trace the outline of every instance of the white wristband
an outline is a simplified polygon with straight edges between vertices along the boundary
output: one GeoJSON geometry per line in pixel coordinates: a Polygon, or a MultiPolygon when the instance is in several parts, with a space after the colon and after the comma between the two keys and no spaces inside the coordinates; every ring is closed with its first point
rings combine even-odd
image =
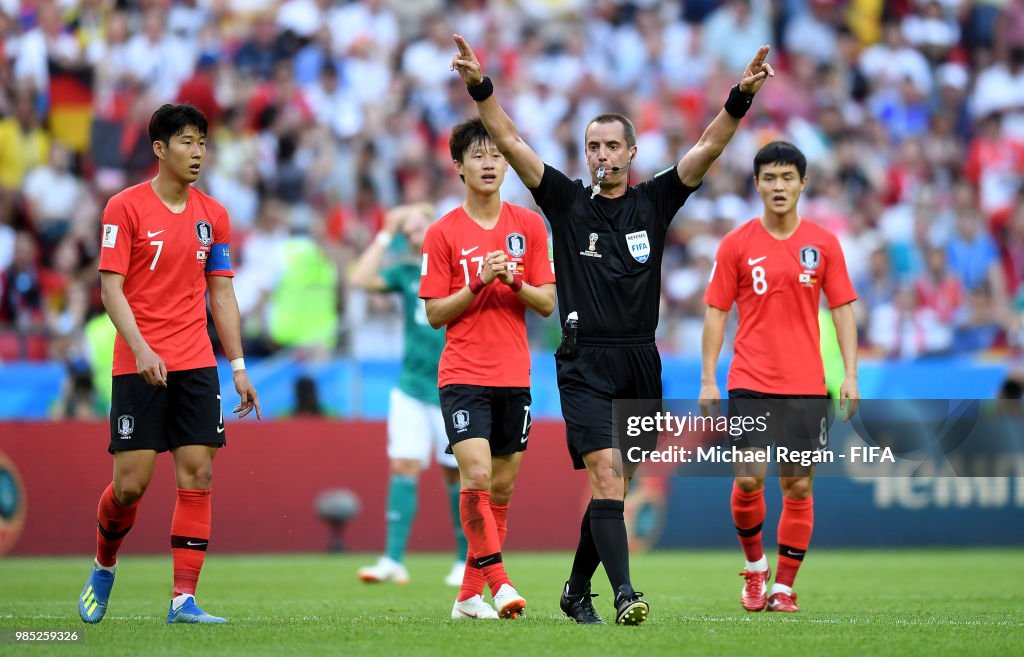
{"type": "Polygon", "coordinates": [[[384,248],[388,248],[392,242],[393,238],[393,235],[384,231],[381,231],[376,234],[374,241],[376,244],[384,248]]]}
{"type": "Polygon", "coordinates": [[[230,365],[233,373],[234,372],[245,369],[245,365],[244,358],[239,357],[230,361],[230,365]]]}

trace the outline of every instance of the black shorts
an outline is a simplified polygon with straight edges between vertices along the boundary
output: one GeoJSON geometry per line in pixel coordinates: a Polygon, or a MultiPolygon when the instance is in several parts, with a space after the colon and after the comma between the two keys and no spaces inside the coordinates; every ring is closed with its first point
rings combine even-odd
{"type": "Polygon", "coordinates": [[[748,425],[749,429],[736,435],[730,435],[730,443],[737,448],[768,448],[773,445],[799,451],[819,451],[827,449],[829,428],[834,417],[831,399],[824,395],[782,395],[765,393],[744,389],[729,390],[728,410],[731,423],[734,417],[749,418],[748,425]]]}
{"type": "Polygon", "coordinates": [[[452,453],[451,446],[463,440],[471,438],[484,438],[489,441],[492,455],[496,456],[507,455],[526,450],[529,432],[532,422],[530,411],[532,399],[529,387],[493,387],[463,384],[450,384],[440,388],[440,402],[449,444],[446,453],[452,453]]]}
{"type": "Polygon", "coordinates": [[[566,425],[567,447],[575,469],[585,469],[583,455],[593,451],[615,447],[623,449],[627,446],[616,443],[613,427],[613,400],[662,400],[662,364],[656,345],[651,341],[645,340],[637,344],[622,343],[600,344],[581,342],[573,359],[556,357],[557,376],[562,412],[566,425]]]}
{"type": "Polygon", "coordinates": [[[111,439],[108,451],[112,453],[123,450],[152,450],[163,452],[185,445],[201,445],[222,446],[226,444],[217,367],[194,369],[168,372],[166,388],[148,385],[139,374],[113,376],[110,419],[111,439]]]}

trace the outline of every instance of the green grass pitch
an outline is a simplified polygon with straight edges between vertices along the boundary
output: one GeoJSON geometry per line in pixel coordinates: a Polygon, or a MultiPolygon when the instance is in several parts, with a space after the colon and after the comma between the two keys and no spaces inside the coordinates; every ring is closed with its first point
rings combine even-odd
{"type": "MultiPolygon", "coordinates": [[[[560,615],[557,599],[572,557],[561,553],[509,553],[505,560],[514,583],[528,601],[527,615],[515,621],[466,622],[448,620],[455,591],[441,582],[451,562],[447,555],[411,555],[408,564],[413,581],[407,586],[361,584],[354,575],[357,567],[373,562],[369,555],[238,556],[209,554],[200,584],[199,603],[210,612],[230,618],[226,626],[165,626],[171,573],[170,558],[123,555],[107,616],[99,626],[84,625],[77,617],[76,600],[87,575],[90,558],[0,559],[0,632],[13,629],[77,629],[85,635],[83,644],[0,645],[0,655],[150,656],[417,655],[708,655],[809,657],[813,655],[927,655],[931,657],[1020,654],[1024,647],[1024,578],[1019,567],[1024,550],[812,550],[796,584],[801,614],[746,613],[739,605],[741,555],[738,550],[658,552],[633,557],[633,580],[651,604],[651,619],[641,627],[578,627],[560,615]]],[[[610,588],[602,570],[594,579],[598,612],[613,619],[610,588]]]]}

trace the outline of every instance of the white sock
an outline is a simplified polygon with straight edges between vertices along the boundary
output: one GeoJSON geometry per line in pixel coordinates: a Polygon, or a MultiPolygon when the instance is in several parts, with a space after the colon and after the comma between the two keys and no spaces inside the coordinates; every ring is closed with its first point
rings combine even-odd
{"type": "Polygon", "coordinates": [[[773,583],[771,589],[771,595],[778,593],[784,593],[791,596],[793,592],[791,587],[781,584],[777,583],[773,583]]]}
{"type": "Polygon", "coordinates": [[[116,573],[117,564],[116,563],[112,566],[107,566],[101,565],[98,561],[94,559],[94,563],[95,569],[99,570],[103,570],[112,573],[116,573]]]}
{"type": "Polygon", "coordinates": [[[190,594],[184,593],[173,598],[171,603],[172,609],[178,609],[186,602],[189,597],[195,597],[190,594]]]}
{"type": "Polygon", "coordinates": [[[762,555],[760,559],[754,562],[746,561],[746,570],[753,572],[763,572],[768,570],[769,565],[766,556],[762,555]]]}

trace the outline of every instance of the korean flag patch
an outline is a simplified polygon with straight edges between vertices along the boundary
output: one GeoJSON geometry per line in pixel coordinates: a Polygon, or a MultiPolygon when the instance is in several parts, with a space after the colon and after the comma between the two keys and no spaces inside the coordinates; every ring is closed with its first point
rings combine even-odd
{"type": "Polygon", "coordinates": [[[637,261],[644,264],[649,258],[651,251],[648,235],[646,230],[642,230],[635,232],[626,234],[627,247],[631,256],[637,261]]]}

